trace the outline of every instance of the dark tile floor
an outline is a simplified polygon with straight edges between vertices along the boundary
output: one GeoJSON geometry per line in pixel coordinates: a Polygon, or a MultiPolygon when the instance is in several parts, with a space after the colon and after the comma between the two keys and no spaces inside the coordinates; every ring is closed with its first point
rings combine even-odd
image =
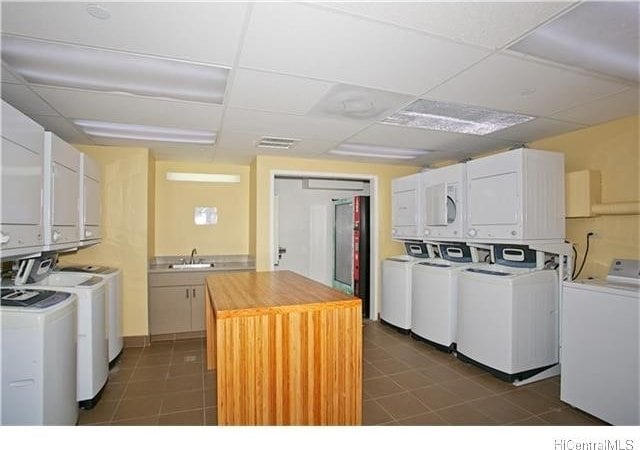
{"type": "MultiPolygon", "coordinates": [[[[364,326],[363,397],[363,425],[598,425],[602,422],[559,401],[559,376],[518,387],[506,383],[479,369],[378,323],[366,321],[364,326]]],[[[216,424],[215,372],[205,370],[203,338],[177,341],[153,343],[149,348],[126,348],[117,365],[111,370],[108,383],[100,401],[92,410],[81,410],[78,424],[107,425],[195,425],[216,424]]]]}

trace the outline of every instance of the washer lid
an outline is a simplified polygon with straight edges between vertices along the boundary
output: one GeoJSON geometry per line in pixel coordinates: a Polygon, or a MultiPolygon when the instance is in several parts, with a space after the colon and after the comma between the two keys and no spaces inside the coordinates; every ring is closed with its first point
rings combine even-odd
{"type": "Polygon", "coordinates": [[[630,293],[635,294],[640,298],[640,284],[624,282],[600,279],[586,279],[584,280],[575,280],[571,282],[566,282],[564,283],[566,287],[584,288],[592,290],[614,293],[630,293]]]}

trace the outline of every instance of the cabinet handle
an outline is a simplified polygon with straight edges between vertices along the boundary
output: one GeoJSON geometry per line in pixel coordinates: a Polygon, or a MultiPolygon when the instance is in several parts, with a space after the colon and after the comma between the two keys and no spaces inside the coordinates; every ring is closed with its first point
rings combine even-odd
{"type": "Polygon", "coordinates": [[[189,298],[189,290],[187,287],[186,292],[186,298],[189,298]]]}
{"type": "Polygon", "coordinates": [[[58,241],[60,239],[61,235],[57,230],[54,230],[52,235],[52,239],[54,243],[58,241]]]}
{"type": "Polygon", "coordinates": [[[10,240],[10,235],[6,234],[2,232],[0,232],[0,242],[1,244],[5,244],[9,242],[10,240]]]}
{"type": "Polygon", "coordinates": [[[193,288],[192,293],[193,298],[195,298],[196,294],[196,290],[197,289],[193,288]]]}

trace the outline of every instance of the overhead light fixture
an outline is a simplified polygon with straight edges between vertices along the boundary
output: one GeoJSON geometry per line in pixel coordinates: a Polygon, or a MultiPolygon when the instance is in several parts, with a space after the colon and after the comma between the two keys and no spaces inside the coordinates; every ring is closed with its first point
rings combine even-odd
{"type": "Polygon", "coordinates": [[[74,124],[81,128],[84,133],[90,136],[104,138],[125,139],[179,143],[200,144],[215,144],[216,132],[204,130],[192,130],[164,127],[160,127],[140,125],[106,122],[90,120],[73,120],[74,124]]]}
{"type": "Polygon", "coordinates": [[[388,159],[414,159],[420,156],[423,156],[429,152],[429,150],[421,149],[399,148],[362,144],[341,144],[335,149],[329,151],[329,153],[338,155],[366,157],[388,159]]]}
{"type": "Polygon", "coordinates": [[[177,100],[222,104],[229,72],[228,68],[144,55],[25,38],[8,35],[2,35],[2,58],[10,68],[30,83],[49,86],[72,88],[177,100]]]}
{"type": "Polygon", "coordinates": [[[93,17],[102,20],[108,20],[111,16],[110,12],[107,9],[100,5],[94,4],[89,4],[86,8],[87,13],[93,17]]]}
{"type": "Polygon", "coordinates": [[[640,69],[639,56],[640,33],[639,29],[640,5],[637,1],[629,2],[604,2],[590,1],[583,3],[552,21],[535,30],[529,35],[509,47],[511,50],[571,66],[575,66],[638,82],[640,69]]]}
{"type": "Polygon", "coordinates": [[[431,100],[419,99],[402,110],[395,113],[383,120],[381,123],[441,131],[477,135],[485,135],[535,119],[535,117],[514,113],[500,111],[476,106],[462,105],[431,100]]]}
{"type": "Polygon", "coordinates": [[[171,181],[201,182],[212,183],[240,183],[240,175],[221,174],[213,173],[198,173],[176,172],[166,172],[166,180],[171,181]]]}
{"type": "Polygon", "coordinates": [[[286,138],[265,136],[260,139],[255,145],[260,148],[281,149],[291,149],[296,143],[300,141],[299,139],[286,138]]]}

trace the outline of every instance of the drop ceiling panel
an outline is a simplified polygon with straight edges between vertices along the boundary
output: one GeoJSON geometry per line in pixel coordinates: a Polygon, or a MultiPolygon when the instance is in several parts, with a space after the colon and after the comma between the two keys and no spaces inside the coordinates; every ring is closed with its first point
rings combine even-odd
{"type": "Polygon", "coordinates": [[[59,114],[29,88],[25,85],[5,83],[3,81],[2,86],[2,98],[16,108],[25,114],[30,116],[35,115],[48,115],[59,116],[59,114]]]}
{"type": "Polygon", "coordinates": [[[632,115],[636,115],[640,114],[640,108],[639,104],[640,92],[638,89],[629,89],[620,93],[600,99],[563,111],[556,113],[553,117],[558,119],[583,123],[592,125],[632,115]]]}
{"type": "Polygon", "coordinates": [[[55,134],[66,142],[78,145],[93,145],[94,143],[91,139],[75,128],[70,122],[63,118],[58,116],[39,116],[35,115],[31,117],[48,131],[50,131],[55,134]]]}
{"type": "Polygon", "coordinates": [[[23,83],[23,80],[13,74],[4,63],[2,63],[1,70],[1,78],[3,83],[14,83],[19,84],[23,83]]]}
{"type": "Polygon", "coordinates": [[[486,56],[489,51],[430,37],[422,33],[371,21],[312,6],[290,3],[257,3],[254,7],[240,60],[241,66],[336,81],[397,92],[418,95],[486,56]]]}
{"type": "Polygon", "coordinates": [[[512,145],[513,141],[476,136],[422,129],[391,125],[375,124],[348,139],[348,143],[357,143],[396,147],[414,148],[431,150],[442,152],[472,148],[474,142],[482,148],[492,145],[498,147],[512,145]]]}
{"type": "Polygon", "coordinates": [[[340,141],[355,133],[364,126],[361,122],[338,120],[272,113],[234,108],[228,108],[225,115],[224,126],[224,131],[228,131],[266,136],[301,139],[314,139],[334,141],[340,141]]]}
{"type": "Polygon", "coordinates": [[[287,156],[309,154],[319,154],[337,146],[337,142],[320,139],[304,139],[298,142],[290,150],[280,149],[256,148],[256,144],[263,136],[259,134],[247,134],[228,131],[224,131],[219,137],[216,145],[217,151],[223,152],[225,149],[250,154],[262,154],[287,156]]]}
{"type": "Polygon", "coordinates": [[[492,133],[489,137],[496,138],[505,139],[521,143],[525,143],[551,136],[569,132],[586,127],[582,124],[569,122],[545,118],[539,118],[531,121],[492,133]]]}
{"type": "Polygon", "coordinates": [[[629,87],[623,84],[545,64],[535,61],[504,55],[493,55],[472,68],[429,92],[425,97],[463,104],[470,104],[533,115],[549,116],[556,111],[563,110],[600,97],[618,92],[629,87]]]}
{"type": "Polygon", "coordinates": [[[219,105],[169,101],[126,95],[98,93],[86,91],[41,87],[37,87],[33,89],[65,117],[76,119],[85,119],[134,124],[205,130],[219,130],[223,107],[219,105]]]}
{"type": "Polygon", "coordinates": [[[87,2],[2,2],[2,28],[3,32],[99,47],[227,65],[232,65],[238,47],[246,8],[245,3],[221,2],[129,2],[115,3],[108,2],[101,4],[112,16],[105,21],[91,16],[86,11],[87,2]]]}
{"type": "Polygon", "coordinates": [[[493,49],[502,47],[544,21],[572,5],[568,2],[469,2],[347,2],[325,3],[323,5],[385,22],[415,29],[456,40],[493,49]]]}
{"type": "Polygon", "coordinates": [[[334,84],[326,82],[279,74],[240,69],[236,74],[230,94],[228,103],[230,106],[274,112],[304,115],[334,84]]]}

